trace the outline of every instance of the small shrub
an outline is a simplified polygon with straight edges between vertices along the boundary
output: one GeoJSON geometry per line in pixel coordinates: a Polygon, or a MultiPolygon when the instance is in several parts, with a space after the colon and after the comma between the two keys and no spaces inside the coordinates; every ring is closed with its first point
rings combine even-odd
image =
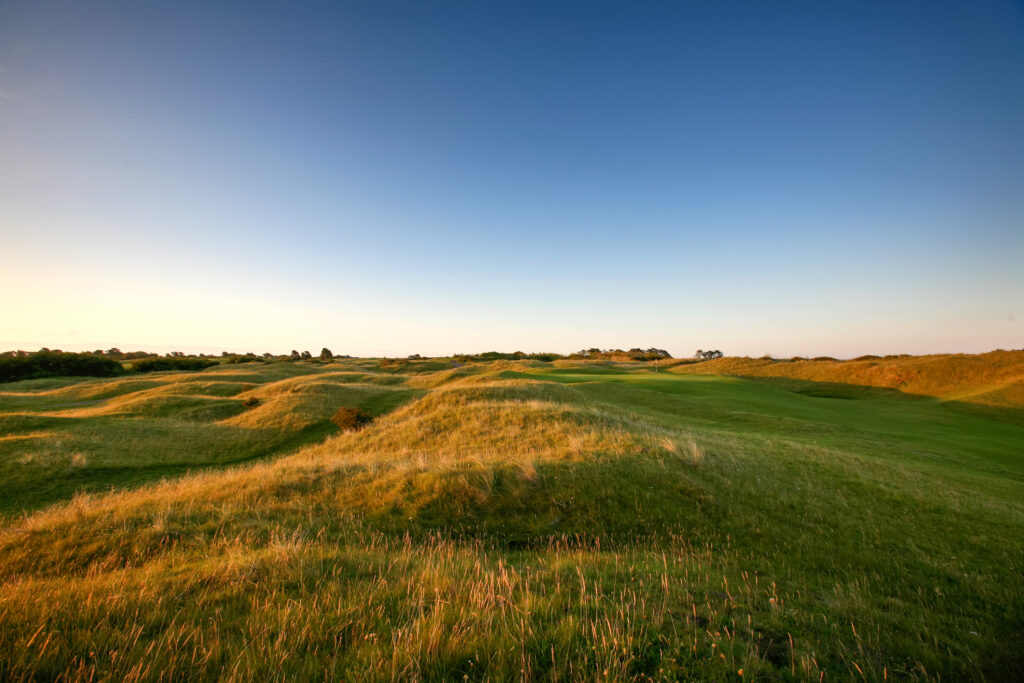
{"type": "Polygon", "coordinates": [[[331,418],[331,422],[337,426],[343,431],[358,430],[373,420],[372,416],[358,407],[350,406],[342,406],[335,411],[331,418]]]}
{"type": "Polygon", "coordinates": [[[263,402],[257,397],[249,397],[243,402],[243,406],[247,408],[247,409],[251,409],[259,406],[263,402]]]}
{"type": "Polygon", "coordinates": [[[252,362],[267,362],[268,359],[250,352],[243,354],[230,354],[227,356],[222,356],[224,364],[238,364],[252,362]]]}

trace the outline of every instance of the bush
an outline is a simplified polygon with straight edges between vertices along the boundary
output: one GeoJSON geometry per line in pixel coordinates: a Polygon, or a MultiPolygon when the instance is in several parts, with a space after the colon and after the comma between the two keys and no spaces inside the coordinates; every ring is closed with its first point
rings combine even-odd
{"type": "Polygon", "coordinates": [[[535,360],[548,362],[559,359],[565,358],[565,356],[555,353],[525,353],[521,351],[511,353],[492,351],[474,354],[455,353],[452,357],[456,360],[463,363],[474,362],[488,362],[500,360],[535,360]]]}
{"type": "Polygon", "coordinates": [[[251,409],[259,406],[263,402],[257,397],[249,397],[243,402],[243,406],[247,408],[247,409],[251,409]]]}
{"type": "Polygon", "coordinates": [[[361,428],[372,421],[373,417],[369,414],[358,407],[350,406],[342,406],[335,411],[331,418],[331,422],[337,426],[343,431],[357,430],[361,428]]]}
{"type": "Polygon", "coordinates": [[[12,353],[0,357],[0,382],[6,382],[32,378],[67,376],[84,376],[107,377],[123,373],[123,366],[118,362],[110,358],[97,356],[91,353],[74,353],[46,350],[30,354],[12,353]]]}
{"type": "Polygon", "coordinates": [[[207,359],[183,357],[162,357],[143,360],[133,366],[133,371],[141,373],[176,370],[195,371],[202,370],[217,364],[217,362],[212,360],[207,359]]]}
{"type": "Polygon", "coordinates": [[[259,362],[264,363],[268,361],[268,359],[262,356],[257,355],[251,352],[248,352],[244,354],[230,354],[222,357],[225,364],[238,364],[252,362],[259,362]]]}

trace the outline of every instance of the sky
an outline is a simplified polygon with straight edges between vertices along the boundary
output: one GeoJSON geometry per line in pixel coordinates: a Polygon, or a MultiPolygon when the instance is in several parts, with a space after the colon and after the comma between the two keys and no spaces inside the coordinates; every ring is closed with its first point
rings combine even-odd
{"type": "Polygon", "coordinates": [[[702,347],[755,356],[970,352],[1024,347],[1024,4],[1011,2],[393,2],[271,2],[0,0],[0,350],[22,348],[285,352],[296,349],[366,356],[657,347],[683,357],[702,347]]]}

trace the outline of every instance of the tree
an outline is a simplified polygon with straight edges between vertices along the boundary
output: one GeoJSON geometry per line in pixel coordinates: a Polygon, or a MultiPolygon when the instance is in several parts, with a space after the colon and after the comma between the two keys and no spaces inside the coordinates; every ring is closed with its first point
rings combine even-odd
{"type": "Polygon", "coordinates": [[[95,356],[91,353],[66,353],[56,350],[25,354],[4,354],[0,359],[0,382],[4,382],[41,377],[86,376],[106,377],[121,374],[123,369],[120,363],[109,358],[95,356]]]}
{"type": "Polygon", "coordinates": [[[140,373],[178,370],[195,371],[202,370],[212,366],[217,365],[217,361],[195,358],[172,356],[169,355],[164,357],[157,357],[145,359],[140,361],[133,366],[132,371],[140,373]]]}
{"type": "Polygon", "coordinates": [[[325,347],[321,350],[319,358],[324,361],[328,361],[333,358],[333,354],[328,348],[325,347]]]}
{"type": "Polygon", "coordinates": [[[311,353],[307,350],[308,351],[303,351],[300,356],[302,360],[308,360],[312,358],[312,357],[311,353]]]}
{"type": "Polygon", "coordinates": [[[293,349],[291,352],[289,357],[291,361],[296,361],[300,360],[301,357],[299,352],[298,351],[293,349]]]}

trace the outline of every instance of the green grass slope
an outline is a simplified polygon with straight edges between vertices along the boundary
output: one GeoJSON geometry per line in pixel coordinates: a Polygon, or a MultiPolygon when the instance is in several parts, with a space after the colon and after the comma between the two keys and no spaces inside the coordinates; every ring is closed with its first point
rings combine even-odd
{"type": "Polygon", "coordinates": [[[284,452],[321,439],[336,430],[328,420],[338,405],[358,405],[376,415],[415,397],[416,390],[396,386],[393,376],[304,364],[224,365],[195,373],[154,373],[144,378],[119,379],[31,380],[0,385],[0,517],[34,509],[71,497],[76,492],[131,486],[201,468],[221,467],[284,452]],[[256,398],[260,405],[247,408],[245,400],[256,398]]]}
{"type": "MultiPolygon", "coordinates": [[[[805,383],[657,372],[636,366],[504,362],[451,369],[407,367],[383,380],[365,366],[335,364],[309,375],[316,399],[303,398],[301,377],[223,376],[224,381],[255,383],[232,396],[259,393],[260,408],[196,424],[275,433],[343,399],[342,385],[381,407],[381,417],[363,431],[338,434],[288,455],[219,471],[209,470],[126,491],[86,495],[10,522],[0,532],[0,678],[90,680],[832,680],[1019,680],[1024,674],[1024,546],[1024,424],[958,410],[948,402],[884,390],[808,391],[805,383]],[[367,377],[320,387],[332,375],[359,372],[367,377]],[[419,393],[399,407],[399,393],[372,395],[371,388],[419,393]]],[[[110,417],[105,406],[40,407],[38,412],[99,410],[101,414],[66,419],[159,421],[151,414],[110,417]]]]}
{"type": "Polygon", "coordinates": [[[906,356],[844,361],[830,360],[778,360],[729,357],[698,363],[676,365],[670,372],[690,374],[719,374],[752,377],[785,378],[827,383],[888,388],[907,393],[975,403],[1018,408],[1024,406],[1024,350],[1018,351],[995,351],[978,355],[948,354],[925,356],[906,356]]]}

